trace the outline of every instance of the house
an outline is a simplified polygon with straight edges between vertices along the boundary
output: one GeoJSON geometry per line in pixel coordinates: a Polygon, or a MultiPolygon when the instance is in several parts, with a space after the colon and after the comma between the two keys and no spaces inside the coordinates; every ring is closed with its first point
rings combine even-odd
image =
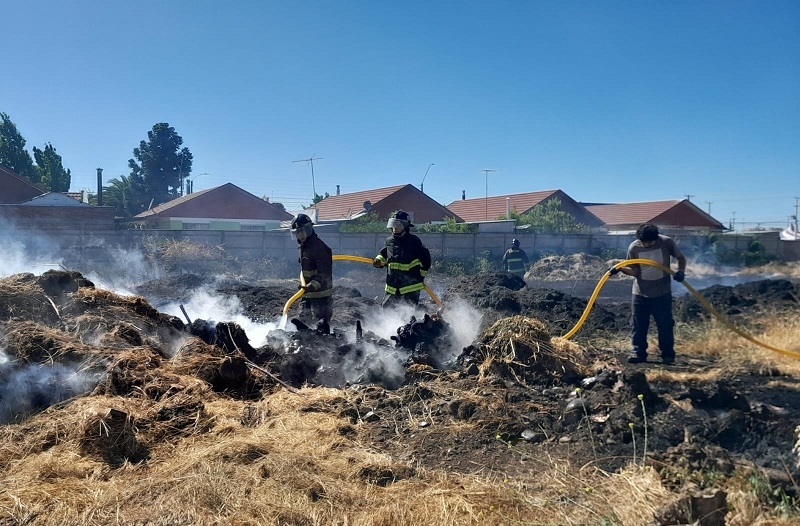
{"type": "Polygon", "coordinates": [[[279,228],[282,221],[291,220],[292,216],[283,210],[231,183],[227,183],[220,186],[188,194],[159,205],[135,216],[132,222],[137,226],[149,229],[182,230],[246,230],[261,231],[279,228]]]}
{"type": "Polygon", "coordinates": [[[410,214],[414,223],[418,224],[436,222],[442,222],[447,218],[460,222],[460,217],[410,184],[389,187],[343,194],[328,196],[306,212],[316,216],[315,222],[334,222],[355,219],[367,213],[374,213],[382,220],[387,219],[395,211],[402,209],[410,214]]]}
{"type": "Polygon", "coordinates": [[[23,202],[45,193],[45,192],[11,170],[0,165],[0,204],[14,204],[23,202]]]}
{"type": "Polygon", "coordinates": [[[506,216],[512,211],[522,214],[530,212],[535,206],[543,204],[554,199],[560,200],[562,209],[574,217],[577,222],[592,228],[602,227],[602,221],[560,189],[543,191],[465,199],[462,193],[462,199],[451,203],[446,207],[452,212],[462,218],[466,222],[481,222],[496,221],[502,216],[506,216]]]}
{"type": "Polygon", "coordinates": [[[629,233],[636,230],[640,224],[651,222],[666,231],[683,231],[702,232],[721,231],[725,229],[724,225],[686,199],[676,200],[608,204],[594,203],[582,203],[590,212],[602,220],[606,228],[612,232],[622,232],[629,233]]]}
{"type": "Polygon", "coordinates": [[[91,231],[114,230],[115,226],[113,207],[95,206],[80,202],[62,193],[56,192],[48,192],[23,202],[12,204],[0,204],[0,219],[4,220],[17,229],[42,232],[65,231],[91,231]]]}

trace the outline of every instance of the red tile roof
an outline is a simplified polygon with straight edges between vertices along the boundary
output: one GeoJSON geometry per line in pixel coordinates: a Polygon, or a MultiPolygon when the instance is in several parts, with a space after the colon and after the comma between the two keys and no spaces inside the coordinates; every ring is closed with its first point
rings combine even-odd
{"type": "Polygon", "coordinates": [[[651,222],[660,226],[687,227],[697,227],[715,229],[724,229],[724,225],[697,207],[688,200],[667,200],[659,201],[608,204],[582,203],[588,210],[603,221],[606,226],[612,227],[616,226],[625,227],[651,222]]]}
{"type": "Polygon", "coordinates": [[[368,200],[372,207],[384,199],[394,194],[409,185],[398,185],[396,186],[388,187],[330,196],[319,202],[316,206],[319,221],[331,221],[351,218],[365,211],[364,205],[368,200]]]}
{"type": "Polygon", "coordinates": [[[171,217],[231,219],[277,220],[281,221],[293,218],[290,214],[278,208],[266,201],[230,183],[179,197],[138,214],[136,218],[161,217],[171,217]]]}
{"type": "Polygon", "coordinates": [[[667,201],[660,201],[625,203],[603,204],[584,204],[591,212],[603,221],[606,225],[627,224],[641,224],[651,221],[656,217],[669,210],[680,203],[680,200],[669,200],[667,201]]]}
{"type": "Polygon", "coordinates": [[[562,192],[559,190],[548,190],[535,192],[484,197],[453,201],[446,207],[467,222],[492,221],[506,214],[506,199],[508,198],[511,209],[523,214],[538,204],[558,193],[562,192]]]}

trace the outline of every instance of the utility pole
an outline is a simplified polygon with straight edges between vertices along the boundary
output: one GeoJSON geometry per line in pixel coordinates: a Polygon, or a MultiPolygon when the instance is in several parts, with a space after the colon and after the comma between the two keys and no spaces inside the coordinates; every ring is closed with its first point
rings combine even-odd
{"type": "Polygon", "coordinates": [[[493,172],[499,171],[495,169],[481,169],[485,174],[485,220],[488,221],[488,173],[493,172]]]}
{"type": "Polygon", "coordinates": [[[795,196],[795,213],[794,218],[795,234],[794,236],[796,241],[798,238],[798,209],[800,209],[800,197],[795,196]]]}
{"type": "Polygon", "coordinates": [[[708,205],[708,214],[710,217],[711,213],[711,208],[712,202],[708,201],[704,202],[708,205]]]}
{"type": "Polygon", "coordinates": [[[732,213],[732,217],[731,222],[729,226],[729,229],[735,231],[735,216],[736,212],[734,210],[732,213]]]}
{"type": "Polygon", "coordinates": [[[313,198],[311,199],[316,199],[317,195],[315,189],[314,172],[313,161],[323,159],[322,157],[318,158],[313,155],[310,158],[292,161],[293,163],[302,162],[306,162],[310,163],[311,167],[312,185],[313,198]]]}

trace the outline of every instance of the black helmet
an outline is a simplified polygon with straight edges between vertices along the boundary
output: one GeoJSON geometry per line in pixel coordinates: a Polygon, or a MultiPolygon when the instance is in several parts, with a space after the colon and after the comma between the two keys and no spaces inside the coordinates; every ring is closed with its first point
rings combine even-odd
{"type": "Polygon", "coordinates": [[[314,232],[313,228],[313,222],[309,216],[305,214],[301,213],[294,217],[291,223],[291,232],[296,234],[298,232],[305,232],[306,235],[309,236],[314,232]]]}
{"type": "Polygon", "coordinates": [[[387,223],[387,228],[392,228],[396,226],[401,226],[405,231],[409,228],[414,226],[411,222],[410,217],[408,213],[402,210],[398,210],[391,215],[387,223]]]}
{"type": "Polygon", "coordinates": [[[515,248],[519,248],[520,244],[519,240],[517,239],[513,239],[511,245],[515,248]]]}
{"type": "Polygon", "coordinates": [[[658,239],[659,235],[658,227],[651,223],[645,223],[638,227],[636,232],[636,236],[640,241],[647,242],[654,241],[658,239]]]}

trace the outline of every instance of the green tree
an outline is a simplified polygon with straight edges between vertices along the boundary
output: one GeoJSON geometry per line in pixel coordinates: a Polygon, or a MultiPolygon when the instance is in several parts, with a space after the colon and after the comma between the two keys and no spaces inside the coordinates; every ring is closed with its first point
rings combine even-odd
{"type": "Polygon", "coordinates": [[[55,192],[65,192],[69,191],[71,180],[71,171],[63,168],[61,156],[57,154],[55,148],[48,142],[43,151],[33,146],[33,151],[40,183],[45,188],[55,192]]]}
{"type": "Polygon", "coordinates": [[[187,147],[181,148],[183,140],[168,123],[157,123],[148,134],[148,140],[140,142],[139,147],[133,150],[134,158],[127,161],[131,170],[130,179],[131,188],[136,194],[133,199],[134,209],[138,213],[152,206],[156,206],[182,195],[183,181],[191,174],[193,157],[187,147]]]}
{"type": "Polygon", "coordinates": [[[458,223],[453,217],[444,217],[444,224],[425,223],[417,226],[416,230],[421,233],[470,233],[476,231],[476,227],[463,223],[458,223]]]}
{"type": "Polygon", "coordinates": [[[327,191],[324,196],[323,195],[315,194],[314,196],[312,205],[318,203],[324,199],[331,196],[330,195],[327,191]]]}
{"type": "MultiPolygon", "coordinates": [[[[517,226],[529,225],[536,233],[553,234],[581,233],[590,231],[588,227],[580,223],[568,212],[564,210],[560,199],[554,198],[533,207],[530,211],[525,214],[520,214],[515,210],[511,209],[511,219],[517,220],[517,226]]],[[[509,219],[505,214],[498,219],[509,219]]]]}
{"type": "Polygon", "coordinates": [[[30,154],[25,149],[26,141],[18,131],[16,126],[11,120],[7,114],[0,112],[0,166],[4,166],[27,179],[35,184],[39,184],[39,173],[35,168],[30,154]]]}
{"type": "MultiPolygon", "coordinates": [[[[126,176],[122,176],[119,178],[113,178],[107,182],[109,184],[103,187],[103,205],[114,207],[116,217],[131,217],[140,212],[141,201],[137,199],[137,193],[133,186],[131,178],[126,176]]],[[[97,204],[97,196],[93,194],[91,200],[93,204],[97,204]]]]}
{"type": "Polygon", "coordinates": [[[339,231],[342,232],[356,233],[354,232],[363,233],[367,232],[374,233],[385,233],[388,231],[386,225],[387,224],[386,220],[381,220],[376,213],[370,212],[352,220],[344,222],[339,225],[339,231]]]}

